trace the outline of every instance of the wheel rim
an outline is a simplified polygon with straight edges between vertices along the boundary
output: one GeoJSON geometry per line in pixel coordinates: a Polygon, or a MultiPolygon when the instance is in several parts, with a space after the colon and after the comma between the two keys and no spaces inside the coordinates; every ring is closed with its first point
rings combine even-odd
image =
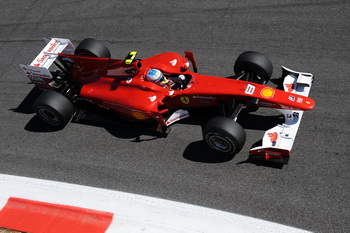
{"type": "Polygon", "coordinates": [[[233,144],[227,139],[217,135],[213,135],[208,138],[208,142],[210,146],[214,149],[219,151],[225,153],[232,151],[235,149],[233,144]]]}
{"type": "Polygon", "coordinates": [[[56,115],[50,111],[46,109],[39,109],[38,114],[39,112],[39,114],[42,119],[50,124],[55,125],[59,125],[60,122],[56,115]]]}

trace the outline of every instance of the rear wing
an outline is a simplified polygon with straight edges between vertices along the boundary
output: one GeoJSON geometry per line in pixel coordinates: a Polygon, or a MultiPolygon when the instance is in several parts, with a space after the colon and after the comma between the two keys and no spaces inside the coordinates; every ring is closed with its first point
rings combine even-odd
{"type": "MultiPolygon", "coordinates": [[[[284,115],[285,122],[270,129],[266,131],[263,137],[261,146],[255,147],[250,150],[250,156],[253,158],[261,158],[267,160],[275,160],[288,161],[290,154],[304,111],[291,110],[283,109],[276,109],[284,115]]],[[[282,67],[282,77],[284,77],[283,85],[284,91],[301,95],[302,96],[308,96],[311,88],[313,79],[313,75],[309,73],[305,73],[299,72],[294,71],[285,67],[282,67]]],[[[291,101],[302,102],[304,98],[300,97],[289,96],[291,101]]]]}
{"type": "Polygon", "coordinates": [[[52,74],[49,70],[50,66],[54,63],[57,58],[59,53],[73,54],[75,49],[73,44],[69,39],[55,38],[50,39],[52,40],[46,39],[47,44],[37,57],[32,61],[30,65],[25,65],[21,64],[20,66],[32,83],[41,86],[47,86],[52,78],[52,74]]]}

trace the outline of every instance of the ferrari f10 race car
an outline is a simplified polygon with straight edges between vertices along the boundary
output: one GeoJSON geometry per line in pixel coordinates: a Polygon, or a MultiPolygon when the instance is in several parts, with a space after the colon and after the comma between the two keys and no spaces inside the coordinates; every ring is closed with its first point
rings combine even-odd
{"type": "Polygon", "coordinates": [[[47,44],[30,65],[19,65],[34,85],[44,91],[36,100],[34,104],[34,110],[41,119],[51,125],[63,127],[78,115],[78,103],[84,101],[90,102],[97,106],[111,111],[124,118],[139,121],[152,120],[158,125],[157,130],[166,133],[169,126],[175,122],[188,117],[190,108],[216,107],[220,110],[218,115],[209,120],[203,128],[203,138],[206,144],[212,149],[225,155],[234,155],[242,149],[246,140],[245,130],[236,121],[240,114],[241,110],[263,107],[276,109],[284,115],[284,122],[266,131],[260,146],[251,148],[249,157],[272,161],[287,162],[304,111],[314,109],[315,101],[308,97],[314,75],[309,73],[297,72],[282,66],[283,88],[277,89],[266,85],[272,76],[273,66],[269,59],[260,53],[249,51],[241,53],[234,64],[234,75],[229,77],[219,77],[204,75],[197,73],[197,66],[192,52],[185,51],[185,56],[172,52],[163,53],[144,59],[136,59],[137,52],[130,52],[125,59],[112,59],[110,51],[102,42],[89,38],[82,40],[76,48],[69,39],[58,38],[46,39],[47,44]]]}

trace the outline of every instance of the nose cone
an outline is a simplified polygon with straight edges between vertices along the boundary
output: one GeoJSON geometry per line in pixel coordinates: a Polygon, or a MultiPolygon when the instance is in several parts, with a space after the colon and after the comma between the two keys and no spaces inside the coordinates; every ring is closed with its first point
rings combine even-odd
{"type": "Polygon", "coordinates": [[[308,97],[305,97],[307,98],[303,101],[302,106],[303,104],[302,109],[303,110],[305,111],[313,109],[315,106],[315,101],[312,99],[308,97]]]}

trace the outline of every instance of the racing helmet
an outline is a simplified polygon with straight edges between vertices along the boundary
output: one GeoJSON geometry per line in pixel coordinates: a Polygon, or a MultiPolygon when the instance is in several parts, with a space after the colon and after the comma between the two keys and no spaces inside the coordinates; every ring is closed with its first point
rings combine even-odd
{"type": "Polygon", "coordinates": [[[147,71],[146,77],[148,81],[154,82],[157,83],[161,82],[164,78],[164,75],[160,70],[156,69],[149,69],[151,70],[147,71]]]}

